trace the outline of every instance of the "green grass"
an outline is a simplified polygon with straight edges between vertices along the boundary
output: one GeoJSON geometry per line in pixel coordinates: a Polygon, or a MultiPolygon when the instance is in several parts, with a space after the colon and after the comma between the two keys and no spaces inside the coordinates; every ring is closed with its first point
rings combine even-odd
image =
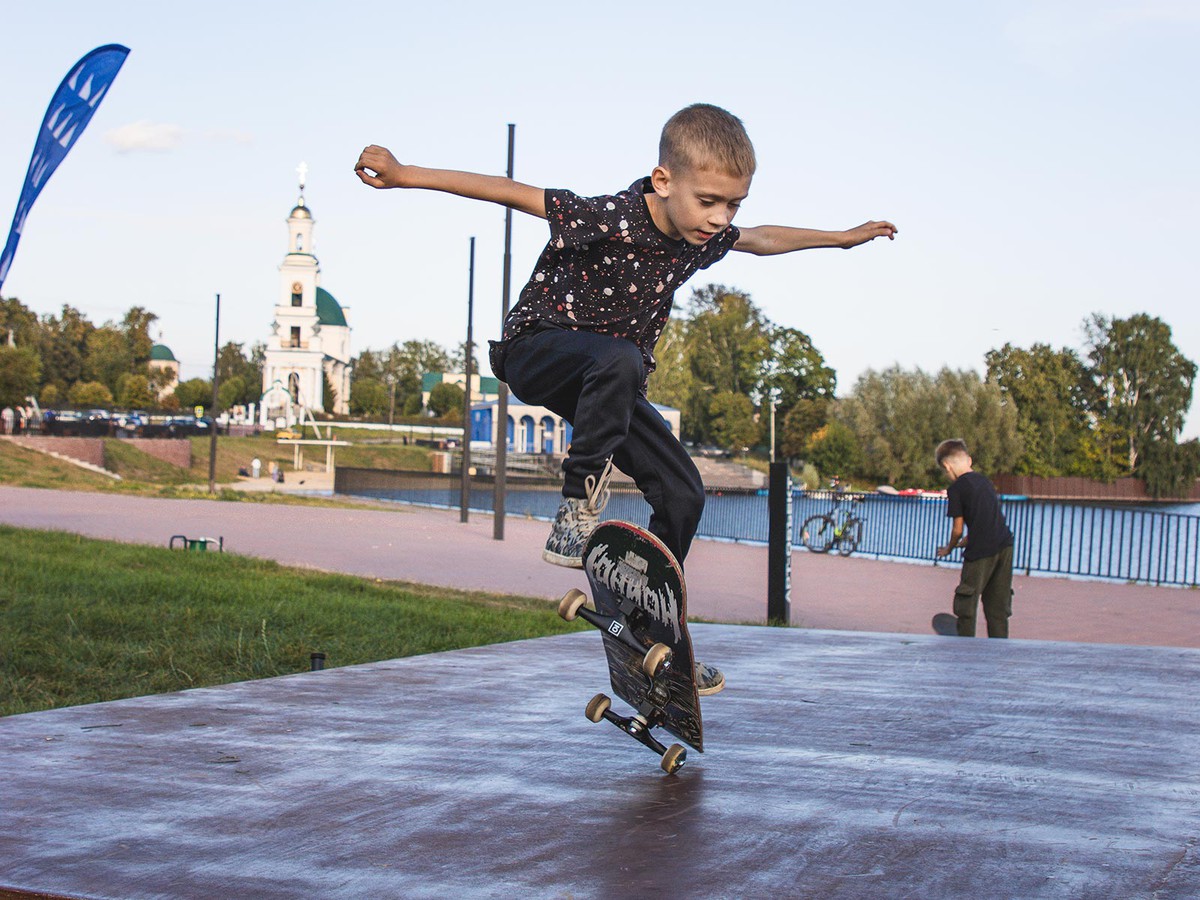
{"type": "Polygon", "coordinates": [[[563,622],[545,600],[497,596],[299,570],[231,554],[187,552],[100,541],[63,533],[0,527],[0,716],[307,671],[311,652],[324,652],[331,667],[560,633],[584,627],[563,622]]]}

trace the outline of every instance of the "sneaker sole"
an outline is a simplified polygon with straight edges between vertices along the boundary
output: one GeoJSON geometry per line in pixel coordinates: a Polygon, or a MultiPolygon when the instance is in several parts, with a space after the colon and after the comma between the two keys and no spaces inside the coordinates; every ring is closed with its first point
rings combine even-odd
{"type": "Polygon", "coordinates": [[[565,567],[583,569],[583,559],[580,557],[572,557],[554,553],[547,549],[542,554],[543,560],[554,565],[565,567]]]}

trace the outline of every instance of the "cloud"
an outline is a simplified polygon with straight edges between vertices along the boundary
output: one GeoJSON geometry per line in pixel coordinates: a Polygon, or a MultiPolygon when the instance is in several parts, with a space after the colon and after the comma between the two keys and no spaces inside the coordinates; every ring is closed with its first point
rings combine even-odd
{"type": "Polygon", "coordinates": [[[104,135],[104,139],[122,153],[136,151],[167,152],[178,148],[183,141],[184,130],[181,126],[163,123],[154,123],[143,120],[110,130],[104,135]]]}

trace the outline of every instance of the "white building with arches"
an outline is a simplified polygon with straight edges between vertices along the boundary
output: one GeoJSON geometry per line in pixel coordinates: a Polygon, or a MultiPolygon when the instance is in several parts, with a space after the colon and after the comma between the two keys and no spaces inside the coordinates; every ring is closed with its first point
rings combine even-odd
{"type": "MultiPolygon", "coordinates": [[[[565,455],[572,439],[572,426],[566,420],[544,407],[526,404],[510,394],[507,410],[506,432],[508,449],[513,452],[552,455],[565,455]]],[[[472,404],[471,414],[471,442],[495,446],[498,439],[498,400],[472,404]]],[[[669,426],[676,438],[680,438],[681,412],[675,408],[653,404],[669,426]]]]}

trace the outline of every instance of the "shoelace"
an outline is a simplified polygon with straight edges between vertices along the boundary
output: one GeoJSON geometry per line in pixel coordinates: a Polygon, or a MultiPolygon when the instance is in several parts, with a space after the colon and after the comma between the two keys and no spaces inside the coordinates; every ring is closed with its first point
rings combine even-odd
{"type": "Polygon", "coordinates": [[[610,499],[611,493],[608,487],[612,477],[614,466],[611,456],[607,461],[599,477],[589,474],[585,479],[585,490],[587,494],[587,510],[597,516],[605,507],[610,499]]]}

